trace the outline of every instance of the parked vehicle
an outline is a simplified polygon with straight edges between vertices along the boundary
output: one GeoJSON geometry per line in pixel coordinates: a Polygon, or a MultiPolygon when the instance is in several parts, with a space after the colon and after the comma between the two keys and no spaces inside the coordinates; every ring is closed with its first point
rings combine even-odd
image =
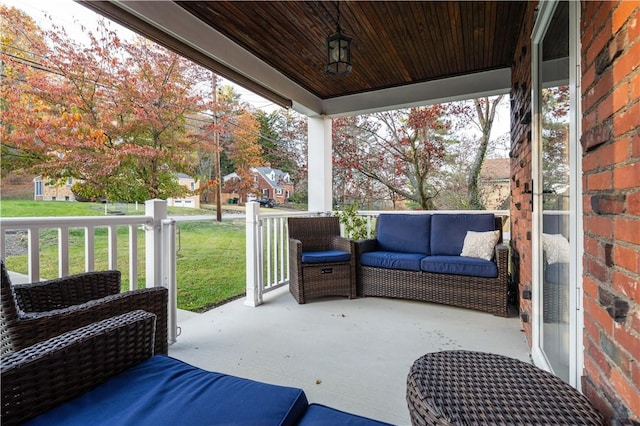
{"type": "Polygon", "coordinates": [[[274,199],[270,198],[256,198],[258,199],[254,200],[260,204],[260,207],[266,207],[271,208],[275,207],[276,203],[274,199]]]}

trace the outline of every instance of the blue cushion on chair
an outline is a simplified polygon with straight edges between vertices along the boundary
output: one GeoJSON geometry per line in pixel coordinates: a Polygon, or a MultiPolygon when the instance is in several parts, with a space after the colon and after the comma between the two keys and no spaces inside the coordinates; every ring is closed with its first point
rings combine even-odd
{"type": "Polygon", "coordinates": [[[544,277],[545,281],[550,283],[557,284],[564,284],[568,283],[569,279],[569,263],[554,263],[552,264],[545,265],[544,273],[544,277]]]}
{"type": "Polygon", "coordinates": [[[497,265],[493,262],[482,259],[458,256],[430,256],[421,260],[421,269],[426,272],[449,274],[471,276],[479,277],[494,278],[498,276],[498,270],[497,265]]]}
{"type": "Polygon", "coordinates": [[[379,267],[389,269],[397,269],[415,271],[420,271],[420,262],[425,256],[420,253],[403,253],[380,251],[363,253],[360,257],[360,264],[364,266],[379,267]]]}
{"type": "Polygon", "coordinates": [[[155,356],[144,361],[83,395],[33,419],[27,424],[42,425],[154,425],[202,425],[209,424],[244,425],[296,425],[309,405],[304,392],[300,389],[278,386],[203,370],[167,356],[155,356]]]}
{"type": "Polygon", "coordinates": [[[329,425],[352,426],[384,426],[389,424],[353,414],[345,412],[318,404],[314,403],[315,404],[310,404],[304,416],[298,426],[325,426],[329,425]]]}
{"type": "Polygon", "coordinates": [[[377,220],[377,236],[378,250],[390,252],[413,253],[421,253],[425,255],[430,255],[430,243],[431,215],[427,214],[418,214],[414,215],[406,214],[380,214],[377,220]]]}
{"type": "Polygon", "coordinates": [[[309,263],[313,264],[318,263],[345,262],[350,261],[351,255],[347,252],[336,250],[328,250],[324,251],[301,252],[301,263],[309,263]]]}
{"type": "Polygon", "coordinates": [[[461,254],[467,231],[485,232],[495,230],[495,219],[493,214],[434,214],[431,223],[431,255],[458,256],[461,254]]]}

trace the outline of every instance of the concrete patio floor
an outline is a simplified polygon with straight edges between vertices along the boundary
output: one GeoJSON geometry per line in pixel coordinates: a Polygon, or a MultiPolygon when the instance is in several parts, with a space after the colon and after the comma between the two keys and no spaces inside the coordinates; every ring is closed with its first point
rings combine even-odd
{"type": "Polygon", "coordinates": [[[480,312],[435,304],[372,297],[350,300],[343,298],[327,298],[314,300],[304,305],[297,305],[286,286],[265,295],[265,304],[255,308],[244,305],[244,299],[239,299],[202,314],[179,311],[178,324],[181,333],[169,350],[170,355],[201,368],[275,384],[303,388],[310,402],[320,403],[339,409],[399,425],[410,425],[405,397],[406,377],[413,362],[427,352],[462,349],[497,353],[529,362],[529,350],[517,316],[503,318],[480,312]]]}

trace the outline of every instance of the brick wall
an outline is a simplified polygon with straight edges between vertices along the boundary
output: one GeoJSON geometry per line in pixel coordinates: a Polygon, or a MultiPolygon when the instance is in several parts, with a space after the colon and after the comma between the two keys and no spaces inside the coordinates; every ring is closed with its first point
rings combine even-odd
{"type": "MultiPolygon", "coordinates": [[[[584,298],[584,362],[583,391],[609,422],[640,421],[640,18],[640,1],[589,2],[583,0],[581,7],[582,119],[584,240],[583,276],[584,298]]],[[[531,184],[531,36],[535,4],[530,2],[512,67],[511,114],[511,160],[512,274],[521,292],[531,286],[531,196],[528,192],[531,184]]],[[[520,312],[531,321],[531,302],[520,297],[520,312]]],[[[522,323],[530,343],[532,330],[529,322],[522,323]]]]}
{"type": "Polygon", "coordinates": [[[531,301],[521,297],[524,289],[531,286],[532,279],[531,274],[532,269],[531,256],[531,226],[532,222],[531,203],[531,181],[532,177],[531,160],[531,43],[530,38],[533,29],[535,4],[531,3],[528,7],[521,31],[512,67],[511,110],[511,135],[512,143],[510,155],[511,159],[511,222],[512,276],[519,287],[519,299],[520,311],[523,317],[523,327],[531,345],[531,301]]]}
{"type": "Polygon", "coordinates": [[[608,419],[640,421],[640,58],[640,1],[621,1],[617,2],[581,2],[582,78],[582,120],[584,239],[584,317],[585,375],[583,379],[583,391],[608,419]]]}

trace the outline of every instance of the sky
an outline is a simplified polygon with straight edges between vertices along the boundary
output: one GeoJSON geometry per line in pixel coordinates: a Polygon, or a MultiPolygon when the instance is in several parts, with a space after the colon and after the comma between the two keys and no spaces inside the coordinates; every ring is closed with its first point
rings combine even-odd
{"type": "MultiPolygon", "coordinates": [[[[69,35],[75,37],[81,42],[84,37],[78,26],[83,25],[89,28],[95,27],[92,23],[97,22],[102,16],[97,14],[89,9],[71,0],[0,0],[0,4],[11,6],[18,8],[30,15],[42,29],[48,29],[50,26],[50,21],[45,16],[50,15],[56,23],[64,25],[65,29],[69,35]]],[[[278,108],[275,104],[229,81],[222,79],[222,85],[232,85],[241,96],[241,100],[247,102],[256,108],[263,109],[268,112],[278,108]]],[[[117,29],[118,35],[123,38],[133,37],[134,33],[114,22],[112,28],[117,29]]]]}

